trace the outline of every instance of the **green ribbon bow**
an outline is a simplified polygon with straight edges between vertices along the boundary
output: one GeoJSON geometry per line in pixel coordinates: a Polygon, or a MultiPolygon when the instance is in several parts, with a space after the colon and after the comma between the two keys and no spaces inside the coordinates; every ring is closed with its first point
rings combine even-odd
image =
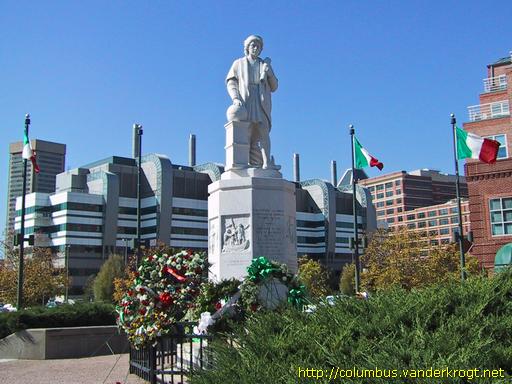
{"type": "Polygon", "coordinates": [[[301,284],[298,288],[294,288],[289,290],[288,295],[288,302],[295,306],[296,308],[300,309],[305,305],[306,301],[305,299],[306,295],[305,290],[305,286],[301,284]]]}
{"type": "Polygon", "coordinates": [[[250,266],[247,268],[249,280],[255,283],[257,283],[266,279],[274,272],[280,271],[278,270],[280,269],[276,267],[266,258],[262,256],[253,260],[250,266]]]}

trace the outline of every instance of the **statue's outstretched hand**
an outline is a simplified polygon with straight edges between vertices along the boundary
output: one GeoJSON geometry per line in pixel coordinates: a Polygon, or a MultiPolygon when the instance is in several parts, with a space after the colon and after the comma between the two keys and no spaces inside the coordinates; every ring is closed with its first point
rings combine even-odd
{"type": "Polygon", "coordinates": [[[234,100],[233,98],[233,105],[238,106],[242,106],[242,104],[243,104],[241,100],[235,98],[234,100]]]}

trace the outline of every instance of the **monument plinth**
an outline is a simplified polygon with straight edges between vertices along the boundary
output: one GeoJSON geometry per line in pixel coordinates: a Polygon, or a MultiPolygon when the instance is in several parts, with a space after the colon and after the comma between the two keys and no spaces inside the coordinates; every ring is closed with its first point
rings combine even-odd
{"type": "Polygon", "coordinates": [[[209,221],[209,248],[210,278],[217,281],[234,277],[240,279],[247,275],[247,268],[254,258],[261,256],[286,264],[294,274],[297,270],[295,185],[283,179],[275,178],[245,177],[241,178],[217,181],[209,185],[208,211],[209,221]]]}
{"type": "Polygon", "coordinates": [[[262,37],[251,35],[244,42],[244,57],[235,60],[226,78],[227,89],[233,103],[226,113],[229,122],[225,125],[226,137],[226,159],[225,170],[220,179],[209,186],[208,211],[208,235],[210,274],[212,280],[235,278],[242,279],[247,273],[247,268],[254,258],[262,256],[286,264],[294,274],[297,270],[296,229],[296,208],[295,185],[283,179],[271,155],[270,131],[271,127],[271,93],[277,89],[278,82],[273,71],[270,58],[260,59],[259,55],[263,46],[262,37]]]}

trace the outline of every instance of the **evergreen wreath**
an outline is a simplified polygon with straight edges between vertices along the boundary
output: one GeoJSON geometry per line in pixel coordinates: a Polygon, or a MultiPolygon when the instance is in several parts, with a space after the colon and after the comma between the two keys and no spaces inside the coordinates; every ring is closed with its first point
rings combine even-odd
{"type": "Polygon", "coordinates": [[[306,302],[306,291],[305,287],[300,281],[297,276],[289,271],[287,265],[275,261],[271,261],[264,257],[258,257],[252,261],[251,265],[247,269],[248,274],[244,279],[241,286],[241,299],[246,310],[254,312],[265,307],[265,303],[261,299],[260,291],[263,286],[267,286],[269,294],[272,294],[272,280],[276,281],[287,287],[287,302],[301,310],[306,302]]]}
{"type": "Polygon", "coordinates": [[[286,288],[286,301],[301,310],[306,301],[306,291],[304,286],[294,274],[289,271],[287,265],[272,261],[264,257],[260,257],[253,260],[251,264],[247,269],[248,274],[242,282],[236,279],[224,280],[218,283],[208,282],[202,284],[197,306],[193,309],[192,317],[197,319],[201,313],[208,312],[213,315],[217,311],[221,312],[224,305],[239,291],[240,297],[222,316],[214,315],[215,323],[208,328],[211,331],[225,331],[230,329],[228,322],[235,322],[243,320],[248,314],[267,309],[268,300],[279,300],[283,297],[268,297],[273,295],[276,284],[283,284],[286,288]],[[265,286],[267,297],[262,298],[261,291],[265,286]]]}
{"type": "Polygon", "coordinates": [[[145,257],[135,273],[135,278],[120,303],[116,308],[118,327],[125,331],[131,344],[136,347],[154,342],[158,336],[163,335],[171,331],[176,323],[182,319],[187,311],[195,305],[195,300],[198,295],[203,273],[206,269],[207,265],[204,253],[195,253],[183,250],[175,254],[159,253],[145,257]]]}

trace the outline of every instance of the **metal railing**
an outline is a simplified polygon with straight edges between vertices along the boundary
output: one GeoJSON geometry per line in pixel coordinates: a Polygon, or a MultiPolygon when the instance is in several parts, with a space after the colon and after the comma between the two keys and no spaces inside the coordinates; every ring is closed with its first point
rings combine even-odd
{"type": "Polygon", "coordinates": [[[508,116],[510,115],[509,102],[508,100],[504,101],[501,101],[485,104],[470,106],[468,108],[469,115],[469,119],[471,122],[501,117],[508,116]]]}
{"type": "Polygon", "coordinates": [[[500,75],[500,76],[483,79],[484,85],[484,92],[486,93],[499,91],[506,90],[507,88],[507,79],[506,75],[500,75]]]}
{"type": "Polygon", "coordinates": [[[212,335],[195,335],[192,328],[198,323],[188,322],[181,322],[176,325],[176,331],[169,334],[158,338],[156,344],[141,347],[137,349],[130,345],[130,373],[134,374],[147,381],[151,384],[162,383],[170,384],[179,383],[183,383],[185,379],[192,371],[207,368],[211,362],[211,356],[210,351],[207,347],[212,338],[212,335]]]}

